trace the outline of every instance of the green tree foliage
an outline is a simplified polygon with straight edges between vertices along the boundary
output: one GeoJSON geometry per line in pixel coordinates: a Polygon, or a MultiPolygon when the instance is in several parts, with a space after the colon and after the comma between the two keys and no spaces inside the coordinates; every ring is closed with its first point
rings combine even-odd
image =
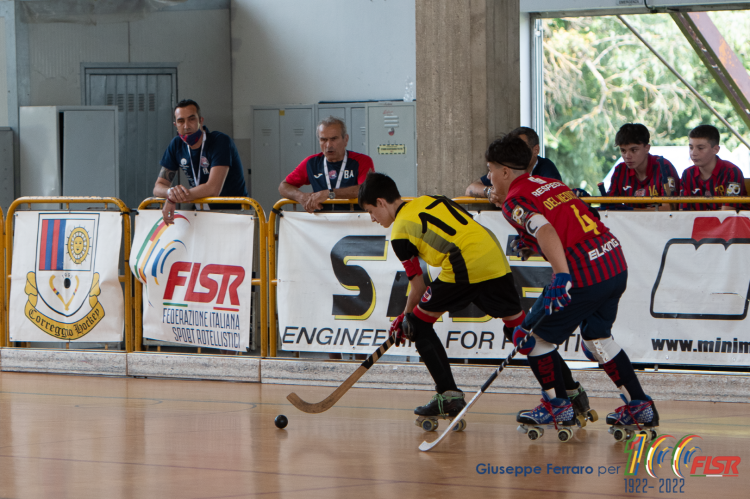
{"type": "MultiPolygon", "coordinates": [[[[544,20],[545,154],[559,166],[564,182],[576,187],[584,185],[592,194],[619,156],[613,137],[621,125],[630,122],[644,123],[650,130],[652,145],[687,145],[687,134],[694,127],[703,123],[716,125],[722,135],[722,146],[733,150],[741,144],[718,119],[614,16],[544,20]]],[[[669,15],[628,16],[628,20],[673,67],[742,134],[748,133],[746,127],[669,15]]],[[[711,12],[711,18],[742,60],[749,61],[750,12],[711,12]]]]}

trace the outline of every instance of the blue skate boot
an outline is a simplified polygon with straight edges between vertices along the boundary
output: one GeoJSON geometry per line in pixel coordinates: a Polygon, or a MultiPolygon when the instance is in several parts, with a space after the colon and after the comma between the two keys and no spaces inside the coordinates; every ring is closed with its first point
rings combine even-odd
{"type": "Polygon", "coordinates": [[[611,425],[608,431],[612,434],[617,441],[625,441],[631,438],[634,433],[642,434],[646,436],[647,440],[654,440],[657,436],[657,432],[655,428],[659,426],[659,415],[652,399],[648,395],[646,400],[633,400],[628,403],[626,397],[621,394],[620,396],[625,404],[606,416],[606,423],[611,425]]]}
{"type": "MultiPolygon", "coordinates": [[[[438,427],[438,419],[446,419],[451,421],[463,410],[466,405],[463,391],[446,390],[445,392],[434,395],[428,404],[415,408],[414,413],[419,416],[414,423],[425,431],[435,431],[438,427]]],[[[455,431],[462,431],[467,427],[466,420],[462,419],[453,429],[455,431]]]]}
{"type": "Polygon", "coordinates": [[[521,423],[518,428],[519,432],[526,433],[531,440],[535,440],[543,436],[545,428],[553,428],[557,431],[558,439],[562,442],[568,442],[572,437],[573,432],[570,427],[575,427],[577,422],[572,404],[569,399],[555,398],[550,399],[546,391],[542,391],[542,395],[541,404],[534,409],[529,411],[520,411],[517,415],[517,422],[521,423]]]}

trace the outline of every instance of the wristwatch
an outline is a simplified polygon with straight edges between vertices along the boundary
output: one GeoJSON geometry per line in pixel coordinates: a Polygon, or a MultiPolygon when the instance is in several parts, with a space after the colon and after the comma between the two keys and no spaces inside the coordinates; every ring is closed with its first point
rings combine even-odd
{"type": "Polygon", "coordinates": [[[331,200],[335,199],[335,193],[333,189],[330,189],[329,192],[328,198],[331,200]]]}

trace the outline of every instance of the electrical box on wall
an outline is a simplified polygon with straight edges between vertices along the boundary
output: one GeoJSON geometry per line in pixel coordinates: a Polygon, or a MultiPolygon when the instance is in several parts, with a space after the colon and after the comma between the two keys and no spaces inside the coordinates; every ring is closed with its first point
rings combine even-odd
{"type": "MultiPolygon", "coordinates": [[[[395,180],[403,196],[416,196],[417,175],[416,162],[416,102],[385,101],[381,102],[353,102],[292,106],[258,106],[253,108],[252,177],[252,191],[249,195],[260,202],[266,214],[280,197],[277,186],[305,157],[320,152],[315,128],[318,122],[330,116],[342,119],[346,125],[349,136],[348,150],[369,155],[373,160],[375,170],[389,175],[395,180]]],[[[310,193],[310,187],[306,186],[302,190],[310,193]]]]}

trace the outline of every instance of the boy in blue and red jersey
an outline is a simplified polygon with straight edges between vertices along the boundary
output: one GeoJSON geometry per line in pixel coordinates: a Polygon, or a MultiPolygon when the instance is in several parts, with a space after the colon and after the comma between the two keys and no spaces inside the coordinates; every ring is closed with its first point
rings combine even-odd
{"type": "MultiPolygon", "coordinates": [[[[683,172],[681,196],[704,196],[708,197],[729,196],[747,196],[747,193],[742,172],[737,166],[718,157],[720,137],[718,130],[710,125],[700,125],[689,132],[689,144],[691,160],[695,163],[683,172]]],[[[690,203],[681,205],[682,210],[722,210],[749,209],[746,204],[690,203]]]]}
{"type": "MultiPolygon", "coordinates": [[[[644,125],[635,123],[629,123],[622,126],[616,135],[615,142],[619,148],[624,162],[617,165],[613,174],[607,196],[637,197],[660,196],[677,196],[680,191],[680,181],[678,173],[672,164],[665,157],[650,155],[650,133],[644,125]]],[[[635,208],[647,208],[645,204],[628,204],[635,208]]],[[[666,203],[661,208],[667,210],[677,208],[666,203]]]]}
{"type": "Polygon", "coordinates": [[[564,343],[579,325],[587,354],[596,360],[622,392],[622,397],[626,404],[607,416],[607,423],[613,425],[658,426],[658,415],[651,399],[643,391],[627,355],[611,336],[611,329],[615,319],[620,298],[627,287],[627,265],[619,241],[610,231],[570,189],[559,181],[532,176],[524,171],[529,161],[529,149],[522,140],[507,137],[493,142],[486,152],[490,179],[500,195],[506,195],[502,213],[519,234],[519,248],[540,253],[552,266],[553,276],[524,322],[514,333],[515,344],[525,335],[529,325],[544,313],[549,315],[536,326],[522,353],[526,354],[531,368],[542,387],[542,404],[533,411],[520,411],[516,419],[523,424],[574,424],[575,398],[585,393],[574,379],[555,346],[564,343]]]}

